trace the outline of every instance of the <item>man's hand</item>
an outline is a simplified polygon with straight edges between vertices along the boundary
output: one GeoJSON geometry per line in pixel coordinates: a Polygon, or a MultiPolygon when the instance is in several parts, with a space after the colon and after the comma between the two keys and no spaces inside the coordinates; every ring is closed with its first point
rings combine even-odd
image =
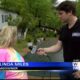
{"type": "Polygon", "coordinates": [[[44,48],[40,48],[37,50],[37,54],[42,55],[47,55],[45,49],[44,48]]]}
{"type": "Polygon", "coordinates": [[[76,79],[80,79],[80,71],[77,71],[73,73],[73,74],[76,79]]]}

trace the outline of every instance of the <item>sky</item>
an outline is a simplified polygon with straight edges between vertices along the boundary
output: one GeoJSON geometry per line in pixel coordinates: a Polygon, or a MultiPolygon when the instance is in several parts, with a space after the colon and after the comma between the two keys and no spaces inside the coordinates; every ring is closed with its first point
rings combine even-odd
{"type": "Polygon", "coordinates": [[[64,0],[57,0],[60,4],[62,1],[66,1],[64,0]]]}
{"type": "MultiPolygon", "coordinates": [[[[64,1],[66,0],[57,0],[59,4],[60,3],[64,1]]],[[[74,0],[68,0],[71,1],[76,1],[74,0]]]]}

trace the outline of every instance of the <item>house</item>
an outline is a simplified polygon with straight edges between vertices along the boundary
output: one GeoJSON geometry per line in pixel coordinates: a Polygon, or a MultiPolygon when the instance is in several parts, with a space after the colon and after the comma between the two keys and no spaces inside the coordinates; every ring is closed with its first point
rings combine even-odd
{"type": "Polygon", "coordinates": [[[8,25],[8,19],[11,15],[12,19],[16,19],[18,15],[17,13],[9,11],[2,9],[0,9],[0,30],[3,26],[8,25]]]}
{"type": "MultiPolygon", "coordinates": [[[[8,10],[0,9],[0,30],[3,29],[1,28],[7,25],[8,25],[8,20],[10,17],[13,21],[14,20],[18,18],[22,19],[21,18],[16,12],[13,12],[8,10]]],[[[22,32],[18,32],[18,40],[20,38],[21,39],[23,37],[21,33],[22,32]]]]}

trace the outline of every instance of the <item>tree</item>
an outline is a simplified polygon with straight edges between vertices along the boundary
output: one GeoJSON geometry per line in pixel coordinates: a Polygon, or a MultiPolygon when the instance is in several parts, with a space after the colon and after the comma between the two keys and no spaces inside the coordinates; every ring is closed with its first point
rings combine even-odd
{"type": "MultiPolygon", "coordinates": [[[[43,32],[41,28],[45,26],[51,28],[55,28],[55,29],[59,28],[59,27],[61,23],[59,21],[58,17],[57,17],[55,8],[53,6],[56,0],[15,0],[17,1],[13,0],[2,0],[2,7],[5,9],[10,10],[16,12],[22,17],[22,21],[20,23],[18,28],[22,30],[23,33],[26,29],[27,27],[28,29],[28,33],[34,36],[36,36],[39,30],[40,32],[40,33],[42,36],[41,31],[43,34],[43,32]]],[[[44,33],[45,35],[45,32],[44,33]]]]}
{"type": "Polygon", "coordinates": [[[80,0],[76,0],[76,7],[77,15],[80,19],[80,0]]]}

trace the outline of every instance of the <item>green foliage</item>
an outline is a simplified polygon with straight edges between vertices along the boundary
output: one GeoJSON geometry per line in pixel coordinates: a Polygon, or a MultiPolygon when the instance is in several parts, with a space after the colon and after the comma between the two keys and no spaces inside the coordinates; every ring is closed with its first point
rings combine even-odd
{"type": "Polygon", "coordinates": [[[23,55],[24,53],[23,49],[26,48],[27,48],[27,41],[23,40],[19,41],[21,40],[17,41],[15,45],[14,46],[14,47],[19,53],[23,55]]]}
{"type": "Polygon", "coordinates": [[[29,42],[33,42],[33,36],[29,34],[26,36],[26,41],[29,42]]]}
{"type": "Polygon", "coordinates": [[[76,5],[77,3],[76,7],[77,15],[80,19],[80,0],[77,0],[77,1],[76,5]]]}
{"type": "Polygon", "coordinates": [[[44,37],[44,33],[40,31],[40,32],[37,33],[36,38],[44,37]]]}
{"type": "Polygon", "coordinates": [[[28,34],[32,34],[33,36],[33,33],[36,38],[36,36],[39,37],[44,36],[44,34],[42,30],[39,28],[46,25],[47,27],[56,28],[56,29],[60,27],[61,24],[56,14],[55,9],[54,7],[53,9],[53,4],[54,4],[56,0],[52,1],[54,0],[15,0],[17,1],[13,0],[2,0],[2,7],[5,9],[13,11],[19,13],[19,14],[22,18],[22,20],[19,24],[17,21],[19,20],[9,20],[9,24],[13,24],[14,26],[14,23],[18,23],[19,25],[18,24],[19,29],[22,28],[20,29],[24,29],[24,32],[27,26],[28,30],[28,34]],[[40,32],[37,31],[41,30],[40,31],[40,32]]]}
{"type": "Polygon", "coordinates": [[[21,19],[18,15],[17,18],[13,19],[11,15],[9,15],[8,20],[8,25],[17,26],[18,26],[21,20],[21,19]]]}

